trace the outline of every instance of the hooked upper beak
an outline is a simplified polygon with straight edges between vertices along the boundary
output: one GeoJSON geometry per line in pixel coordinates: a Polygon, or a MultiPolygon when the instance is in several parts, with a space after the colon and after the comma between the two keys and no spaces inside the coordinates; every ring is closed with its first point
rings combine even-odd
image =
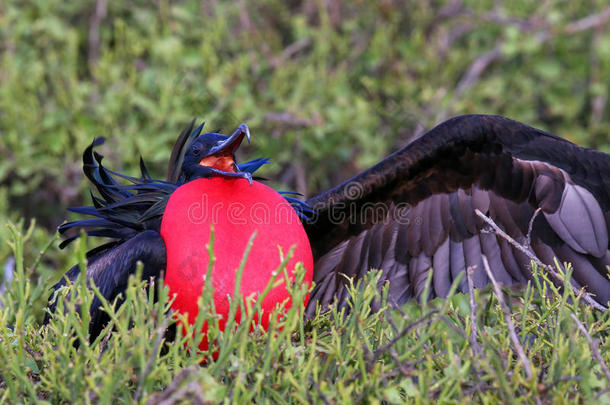
{"type": "Polygon", "coordinates": [[[232,156],[237,150],[240,146],[245,136],[250,144],[250,132],[248,126],[242,123],[233,134],[227,139],[221,143],[216,145],[210,149],[210,152],[204,157],[215,156],[232,156]]]}

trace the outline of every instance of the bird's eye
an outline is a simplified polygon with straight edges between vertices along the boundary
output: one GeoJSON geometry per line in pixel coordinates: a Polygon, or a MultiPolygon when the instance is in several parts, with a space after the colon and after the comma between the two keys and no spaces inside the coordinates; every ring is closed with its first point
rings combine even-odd
{"type": "Polygon", "coordinates": [[[194,144],[192,147],[192,151],[195,155],[199,155],[201,153],[202,149],[201,145],[199,144],[194,144]]]}

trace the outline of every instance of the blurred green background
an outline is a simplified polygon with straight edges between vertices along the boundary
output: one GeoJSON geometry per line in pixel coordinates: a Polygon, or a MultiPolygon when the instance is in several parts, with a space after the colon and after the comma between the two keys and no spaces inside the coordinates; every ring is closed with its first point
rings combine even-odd
{"type": "MultiPolygon", "coordinates": [[[[38,225],[34,237],[40,245],[66,217],[66,206],[89,203],[88,188],[81,171],[80,154],[96,135],[109,139],[101,149],[110,168],[135,176],[139,155],[143,156],[154,176],[163,177],[172,144],[183,126],[195,117],[207,121],[207,129],[231,133],[240,122],[250,125],[254,142],[241,150],[241,159],[262,156],[274,159],[262,172],[274,186],[296,190],[310,196],[367,167],[448,117],[465,113],[501,114],[557,134],[580,144],[610,152],[610,122],[608,100],[610,81],[610,12],[606,1],[390,1],[270,0],[256,1],[129,1],[2,0],[0,8],[0,238],[6,238],[5,221],[36,218],[38,225]]],[[[66,255],[53,248],[46,260],[48,268],[63,269],[66,255]]],[[[0,243],[0,265],[11,255],[6,243],[0,243]]]]}

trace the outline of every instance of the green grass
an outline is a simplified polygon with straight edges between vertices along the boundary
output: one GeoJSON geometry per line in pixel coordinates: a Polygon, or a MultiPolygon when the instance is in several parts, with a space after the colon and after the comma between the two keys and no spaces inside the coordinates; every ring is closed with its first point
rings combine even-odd
{"type": "MultiPolygon", "coordinates": [[[[171,147],[181,129],[195,117],[207,122],[206,128],[232,132],[241,122],[250,125],[253,145],[244,145],[237,158],[269,157],[273,161],[260,171],[276,189],[296,190],[310,197],[346,179],[408,143],[413,135],[449,116],[467,113],[501,114],[557,134],[582,145],[610,151],[610,112],[607,101],[610,83],[610,23],[566,34],[570,23],[601,12],[608,6],[606,0],[532,2],[528,0],[506,1],[501,7],[491,0],[467,0],[449,14],[445,2],[410,1],[406,7],[399,1],[296,1],[266,0],[254,2],[106,0],[5,0],[0,2],[0,223],[37,220],[32,240],[41,247],[64,220],[76,218],[66,207],[90,204],[89,186],[81,171],[81,154],[94,137],[103,136],[109,140],[100,149],[108,168],[130,175],[137,175],[140,154],[155,177],[164,178],[171,147]],[[467,87],[460,86],[476,60],[499,45],[500,55],[467,87]],[[543,44],[536,40],[537,34],[548,29],[552,34],[543,44]],[[108,4],[104,15],[95,12],[99,4],[108,4]],[[525,23],[539,28],[519,29],[525,23]]],[[[71,254],[52,247],[40,265],[57,276],[73,264],[71,254]]],[[[0,268],[12,255],[7,228],[0,226],[0,268]]],[[[24,255],[31,263],[39,251],[25,249],[24,255]]]]}
{"type": "MultiPolygon", "coordinates": [[[[303,321],[301,304],[291,308],[265,331],[250,325],[260,304],[238,298],[232,301],[231,312],[248,305],[248,318],[238,326],[228,322],[226,334],[218,329],[210,289],[204,290],[197,323],[166,346],[164,330],[178,319],[168,314],[169,302],[166,288],[161,285],[156,301],[153,290],[144,288],[146,283],[132,279],[119,310],[111,303],[102,303],[112,319],[106,330],[90,345],[87,324],[89,307],[96,291],[88,288],[82,279],[60,294],[57,314],[47,326],[41,326],[41,300],[48,290],[48,282],[31,283],[38,270],[35,263],[23,263],[23,250],[41,248],[31,245],[26,231],[11,224],[11,244],[17,259],[15,279],[1,301],[0,334],[0,402],[124,403],[169,400],[206,403],[230,402],[243,403],[402,403],[455,402],[508,403],[570,403],[581,402],[610,403],[609,383],[601,364],[610,362],[608,333],[610,313],[595,311],[580,302],[571,289],[559,290],[547,282],[545,275],[519,293],[507,292],[513,326],[531,369],[531,378],[517,354],[497,297],[488,289],[475,291],[475,307],[470,307],[468,295],[450,294],[450,298],[421,304],[412,302],[399,309],[390,309],[375,288],[377,274],[372,272],[363,285],[352,287],[355,299],[348,314],[333,309],[309,322],[303,321]],[[209,324],[208,338],[213,343],[205,352],[197,349],[202,337],[199,325],[209,324]],[[599,346],[601,357],[597,358],[579,323],[599,346]],[[471,310],[475,313],[476,335],[471,331],[471,310]],[[373,300],[381,305],[381,311],[370,311],[373,300]]],[[[294,302],[302,302],[307,290],[300,281],[304,272],[298,270],[296,283],[291,283],[280,268],[278,279],[286,281],[294,302]]],[[[73,250],[73,261],[84,261],[85,242],[73,250]]]]}

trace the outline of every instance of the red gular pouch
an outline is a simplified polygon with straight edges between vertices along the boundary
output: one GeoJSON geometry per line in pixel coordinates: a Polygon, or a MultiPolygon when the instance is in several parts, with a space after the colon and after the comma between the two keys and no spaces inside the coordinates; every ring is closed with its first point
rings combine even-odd
{"type": "MultiPolygon", "coordinates": [[[[198,299],[202,293],[209,261],[207,246],[210,240],[211,224],[214,224],[214,255],[216,260],[211,273],[214,305],[219,319],[219,329],[224,330],[230,307],[229,297],[233,296],[236,275],[252,233],[257,232],[243,271],[240,291],[243,298],[256,297],[264,291],[281,262],[278,245],[286,255],[292,246],[296,245],[293,255],[285,268],[293,281],[296,263],[302,262],[306,270],[304,281],[310,286],[313,278],[313,259],[308,237],[295,210],[279,193],[264,184],[254,181],[251,186],[246,179],[210,178],[191,181],[175,190],[170,197],[162,219],[161,234],[166,245],[167,261],[165,283],[169,288],[170,296],[176,295],[171,308],[181,313],[187,313],[189,324],[194,324],[198,313],[198,299]]],[[[278,304],[286,302],[285,309],[289,309],[292,303],[284,282],[270,290],[262,302],[261,308],[264,313],[259,324],[267,331],[269,323],[269,316],[278,304]]],[[[207,338],[199,345],[202,350],[207,350],[207,338]]],[[[235,317],[236,323],[240,323],[241,315],[238,311],[235,317]]],[[[256,313],[253,320],[258,323],[259,317],[256,313]]],[[[207,333],[207,325],[203,326],[203,333],[207,333]]],[[[276,280],[283,278],[281,273],[276,280]]]]}

